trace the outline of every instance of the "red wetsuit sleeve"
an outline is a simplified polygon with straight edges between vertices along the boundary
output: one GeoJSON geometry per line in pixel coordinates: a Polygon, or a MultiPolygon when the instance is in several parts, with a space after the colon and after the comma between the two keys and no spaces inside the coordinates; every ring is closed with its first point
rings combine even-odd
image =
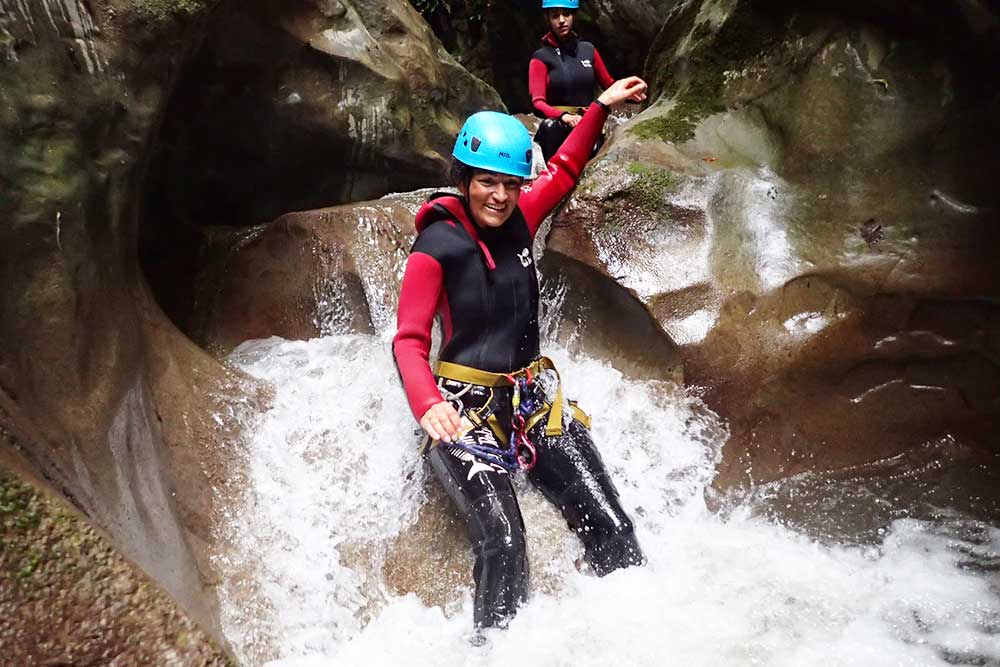
{"type": "Polygon", "coordinates": [[[534,108],[548,118],[555,119],[559,119],[564,112],[551,106],[547,103],[548,71],[546,65],[540,60],[534,58],[530,61],[529,68],[529,93],[531,97],[534,108]]]}
{"type": "Polygon", "coordinates": [[[594,53],[594,68],[597,80],[598,83],[603,90],[608,88],[615,80],[608,71],[599,53],[595,46],[594,53]]]}
{"type": "Polygon", "coordinates": [[[518,203],[533,238],[542,221],[575,186],[589,158],[607,117],[607,111],[597,103],[592,103],[577,126],[572,131],[553,157],[547,162],[547,167],[531,185],[527,186],[518,203]]]}
{"type": "Polygon", "coordinates": [[[440,264],[432,256],[419,252],[413,252],[409,256],[404,274],[400,295],[397,319],[397,331],[393,339],[393,350],[397,365],[412,412],[418,421],[431,406],[443,400],[432,373],[429,362],[433,321],[443,285],[443,272],[440,264]]]}

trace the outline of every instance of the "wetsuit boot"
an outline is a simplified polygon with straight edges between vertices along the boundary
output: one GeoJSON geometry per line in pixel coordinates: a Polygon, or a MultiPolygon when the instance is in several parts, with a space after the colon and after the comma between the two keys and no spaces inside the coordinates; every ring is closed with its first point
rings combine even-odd
{"type": "Polygon", "coordinates": [[[546,164],[553,157],[570,133],[572,129],[568,124],[558,119],[546,119],[541,122],[537,131],[534,137],[534,141],[539,144],[542,151],[543,157],[546,164]]]}
{"type": "MultiPolygon", "coordinates": [[[[546,119],[541,122],[533,140],[540,145],[545,163],[553,157],[572,130],[568,124],[560,120],[554,119],[546,119]]],[[[603,133],[598,138],[590,157],[594,157],[603,145],[606,139],[603,133]]]]}

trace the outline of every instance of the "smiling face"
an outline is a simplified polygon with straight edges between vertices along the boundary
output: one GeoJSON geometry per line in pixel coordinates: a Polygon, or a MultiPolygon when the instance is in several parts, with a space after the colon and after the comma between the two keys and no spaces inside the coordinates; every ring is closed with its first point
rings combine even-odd
{"type": "Polygon", "coordinates": [[[494,228],[502,226],[512,214],[520,197],[523,181],[520,177],[487,171],[476,170],[467,186],[459,186],[466,198],[475,223],[479,226],[494,228]]]}
{"type": "Polygon", "coordinates": [[[566,39],[571,33],[573,29],[574,17],[574,11],[569,9],[561,8],[546,9],[546,14],[550,29],[555,36],[561,41],[566,39]]]}

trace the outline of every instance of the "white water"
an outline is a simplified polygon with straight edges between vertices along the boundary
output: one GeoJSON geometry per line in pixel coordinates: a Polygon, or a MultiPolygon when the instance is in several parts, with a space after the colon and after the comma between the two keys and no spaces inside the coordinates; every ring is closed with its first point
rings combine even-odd
{"type": "MultiPolygon", "coordinates": [[[[471,626],[470,599],[450,610],[426,606],[414,595],[394,595],[381,570],[397,534],[414,520],[423,498],[424,471],[414,448],[413,423],[398,382],[385,338],[343,334],[306,342],[258,341],[243,345],[232,357],[233,363],[274,386],[273,405],[250,429],[249,477],[245,509],[232,513],[233,555],[220,563],[225,631],[246,664],[291,667],[346,665],[622,666],[673,665],[894,665],[1000,664],[1000,605],[995,574],[1000,551],[1000,530],[977,524],[974,537],[913,520],[895,521],[876,546],[825,546],[787,528],[738,511],[723,519],[706,510],[703,497],[726,432],[699,402],[666,385],[627,381],[609,366],[550,348],[570,391],[595,418],[595,438],[637,526],[650,563],[599,579],[579,573],[572,565],[580,550],[570,537],[546,569],[562,579],[558,594],[535,591],[506,632],[491,632],[489,645],[475,649],[465,641],[471,626]],[[978,571],[959,566],[971,560],[988,565],[978,571]]],[[[552,534],[551,515],[534,511],[545,501],[521,483],[519,489],[529,535],[552,534]]]]}

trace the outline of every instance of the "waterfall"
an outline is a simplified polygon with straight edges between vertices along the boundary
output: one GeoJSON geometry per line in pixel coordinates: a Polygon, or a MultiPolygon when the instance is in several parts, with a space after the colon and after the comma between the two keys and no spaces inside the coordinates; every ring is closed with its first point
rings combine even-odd
{"type": "Polygon", "coordinates": [[[247,480],[240,506],[228,509],[229,553],[218,561],[224,630],[245,664],[272,667],[314,667],[332,665],[769,665],[906,665],[997,664],[1000,659],[1000,604],[996,563],[1000,557],[1000,530],[959,516],[936,521],[896,518],[871,541],[820,541],[802,530],[754,512],[750,502],[721,515],[710,512],[704,499],[727,436],[726,426],[691,393],[669,383],[629,380],[608,363],[556,345],[549,321],[544,349],[560,368],[567,390],[594,418],[594,436],[649,559],[648,565],[596,578],[576,567],[583,550],[553,509],[523,478],[516,481],[532,553],[533,594],[506,631],[488,631],[488,644],[475,648],[466,641],[471,628],[471,560],[457,564],[440,557],[446,535],[426,535],[417,553],[398,557],[400,536],[415,526],[424,504],[447,502],[427,491],[434,488],[417,453],[415,428],[391,358],[389,329],[375,335],[333,334],[302,343],[273,339],[245,342],[228,361],[272,389],[270,407],[245,425],[247,480]],[[401,561],[434,573],[408,591],[397,589],[392,571],[401,561]],[[441,587],[447,603],[428,605],[420,600],[441,587]]]}

